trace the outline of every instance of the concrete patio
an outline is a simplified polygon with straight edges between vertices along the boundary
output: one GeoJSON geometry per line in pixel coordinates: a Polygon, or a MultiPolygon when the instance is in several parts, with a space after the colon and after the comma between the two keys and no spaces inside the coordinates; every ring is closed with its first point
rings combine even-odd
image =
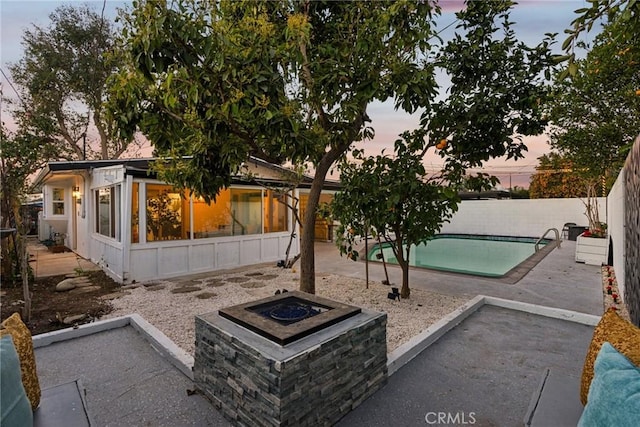
{"type": "Polygon", "coordinates": [[[38,242],[36,238],[30,237],[28,241],[27,247],[30,257],[29,263],[33,270],[35,278],[39,278],[60,275],[73,274],[76,270],[85,271],[91,271],[100,270],[100,267],[88,260],[81,257],[70,251],[65,252],[53,253],[44,245],[38,242]]]}
{"type": "MultiPolygon", "coordinates": [[[[521,425],[529,403],[545,368],[559,369],[570,375],[579,375],[593,329],[594,316],[586,316],[587,322],[568,321],[565,311],[557,319],[534,313],[540,309],[532,305],[551,307],[599,316],[603,313],[600,267],[574,263],[575,242],[562,242],[562,249],[555,249],[518,283],[511,285],[480,278],[421,270],[411,270],[411,286],[446,294],[473,297],[480,294],[522,302],[525,310],[480,304],[467,318],[452,317],[444,335],[421,352],[420,341],[403,347],[400,356],[394,352],[389,362],[397,362],[387,385],[339,422],[341,426],[365,426],[426,425],[427,414],[445,412],[474,418],[475,425],[496,426],[521,425]],[[403,367],[396,368],[412,357],[403,367]]],[[[96,425],[105,426],[151,425],[156,426],[196,425],[224,426],[229,424],[200,394],[187,394],[194,387],[192,380],[175,366],[188,366],[188,357],[175,365],[157,342],[152,346],[143,333],[131,326],[124,326],[36,348],[41,386],[48,387],[79,378],[86,389],[87,405],[96,425]]],[[[364,263],[355,263],[339,256],[332,243],[316,244],[316,275],[335,274],[364,278],[364,263]]],[[[370,265],[370,280],[383,280],[384,273],[381,265],[370,265]]],[[[400,272],[398,267],[390,267],[391,280],[399,284],[400,272]]]]}

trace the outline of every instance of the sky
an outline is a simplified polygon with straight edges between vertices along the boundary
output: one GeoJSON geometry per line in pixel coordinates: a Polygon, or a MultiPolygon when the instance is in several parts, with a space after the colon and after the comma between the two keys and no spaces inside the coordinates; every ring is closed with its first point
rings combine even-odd
{"type": "MultiPolygon", "coordinates": [[[[18,62],[22,56],[21,38],[25,29],[32,29],[34,25],[45,27],[49,25],[49,15],[61,4],[88,3],[99,13],[104,9],[104,15],[112,19],[116,16],[117,9],[131,4],[131,1],[64,1],[0,0],[0,67],[10,80],[9,64],[18,62]]],[[[519,39],[530,45],[535,45],[543,39],[545,33],[558,33],[554,47],[555,52],[560,54],[560,47],[565,38],[564,31],[575,17],[575,10],[587,6],[586,0],[520,0],[511,14],[511,21],[515,22],[514,28],[519,39]]],[[[369,107],[368,113],[372,120],[371,126],[375,129],[376,135],[372,141],[368,141],[362,146],[368,154],[378,154],[385,146],[389,152],[399,134],[406,130],[414,129],[418,122],[418,116],[395,111],[392,102],[374,104],[369,107]]],[[[525,158],[517,161],[500,159],[494,159],[487,162],[483,171],[500,177],[502,188],[509,188],[515,186],[528,187],[530,174],[534,172],[538,157],[549,152],[548,136],[543,135],[524,139],[528,149],[525,158]]],[[[456,20],[455,14],[462,6],[462,0],[447,0],[439,2],[443,8],[442,16],[438,20],[438,29],[444,29],[440,35],[444,39],[450,38],[455,29],[455,25],[445,28],[456,20]]],[[[15,94],[4,75],[0,75],[3,96],[15,99],[15,94]]],[[[0,119],[10,128],[12,123],[7,103],[3,101],[0,119]]],[[[438,156],[428,156],[425,161],[428,167],[437,170],[442,162],[438,156]]],[[[151,151],[147,149],[143,154],[150,155],[151,151]]],[[[594,36],[589,34],[586,41],[594,36]]]]}

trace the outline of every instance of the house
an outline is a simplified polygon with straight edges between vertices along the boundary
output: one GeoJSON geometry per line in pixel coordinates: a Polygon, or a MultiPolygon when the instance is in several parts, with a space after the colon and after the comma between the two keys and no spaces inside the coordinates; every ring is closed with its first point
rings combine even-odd
{"type": "MultiPolygon", "coordinates": [[[[300,205],[304,205],[312,180],[308,176],[288,195],[283,194],[287,182],[283,178],[288,170],[252,157],[245,165],[248,174],[236,177],[229,188],[221,190],[215,201],[208,203],[159,180],[150,167],[154,159],[95,160],[50,162],[37,177],[36,183],[43,191],[43,208],[40,220],[40,238],[62,240],[69,249],[97,264],[117,282],[126,283],[174,277],[284,259],[288,249],[291,258],[299,252],[299,227],[284,197],[300,198],[300,205]]],[[[322,198],[326,201],[338,188],[338,182],[326,182],[322,198]]],[[[315,232],[325,240],[329,234],[327,225],[320,223],[315,232]]]]}

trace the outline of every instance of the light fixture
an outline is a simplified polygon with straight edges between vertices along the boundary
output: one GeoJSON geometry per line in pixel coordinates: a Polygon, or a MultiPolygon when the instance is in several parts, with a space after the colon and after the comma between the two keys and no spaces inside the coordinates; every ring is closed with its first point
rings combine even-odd
{"type": "Polygon", "coordinates": [[[81,195],[80,190],[78,186],[74,186],[72,190],[72,196],[77,199],[79,199],[81,195]]]}

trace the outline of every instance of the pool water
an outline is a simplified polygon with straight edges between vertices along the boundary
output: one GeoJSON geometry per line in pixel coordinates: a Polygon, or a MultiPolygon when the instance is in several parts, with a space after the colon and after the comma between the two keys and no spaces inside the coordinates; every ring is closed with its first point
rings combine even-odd
{"type": "MultiPolygon", "coordinates": [[[[501,277],[535,253],[535,238],[484,236],[452,235],[438,235],[426,243],[412,247],[409,262],[411,266],[492,277],[501,277]]],[[[398,264],[389,244],[383,244],[383,250],[385,261],[398,264]]],[[[379,251],[377,246],[369,252],[369,260],[378,261],[379,251]]],[[[548,242],[542,241],[540,247],[548,242]]]]}

